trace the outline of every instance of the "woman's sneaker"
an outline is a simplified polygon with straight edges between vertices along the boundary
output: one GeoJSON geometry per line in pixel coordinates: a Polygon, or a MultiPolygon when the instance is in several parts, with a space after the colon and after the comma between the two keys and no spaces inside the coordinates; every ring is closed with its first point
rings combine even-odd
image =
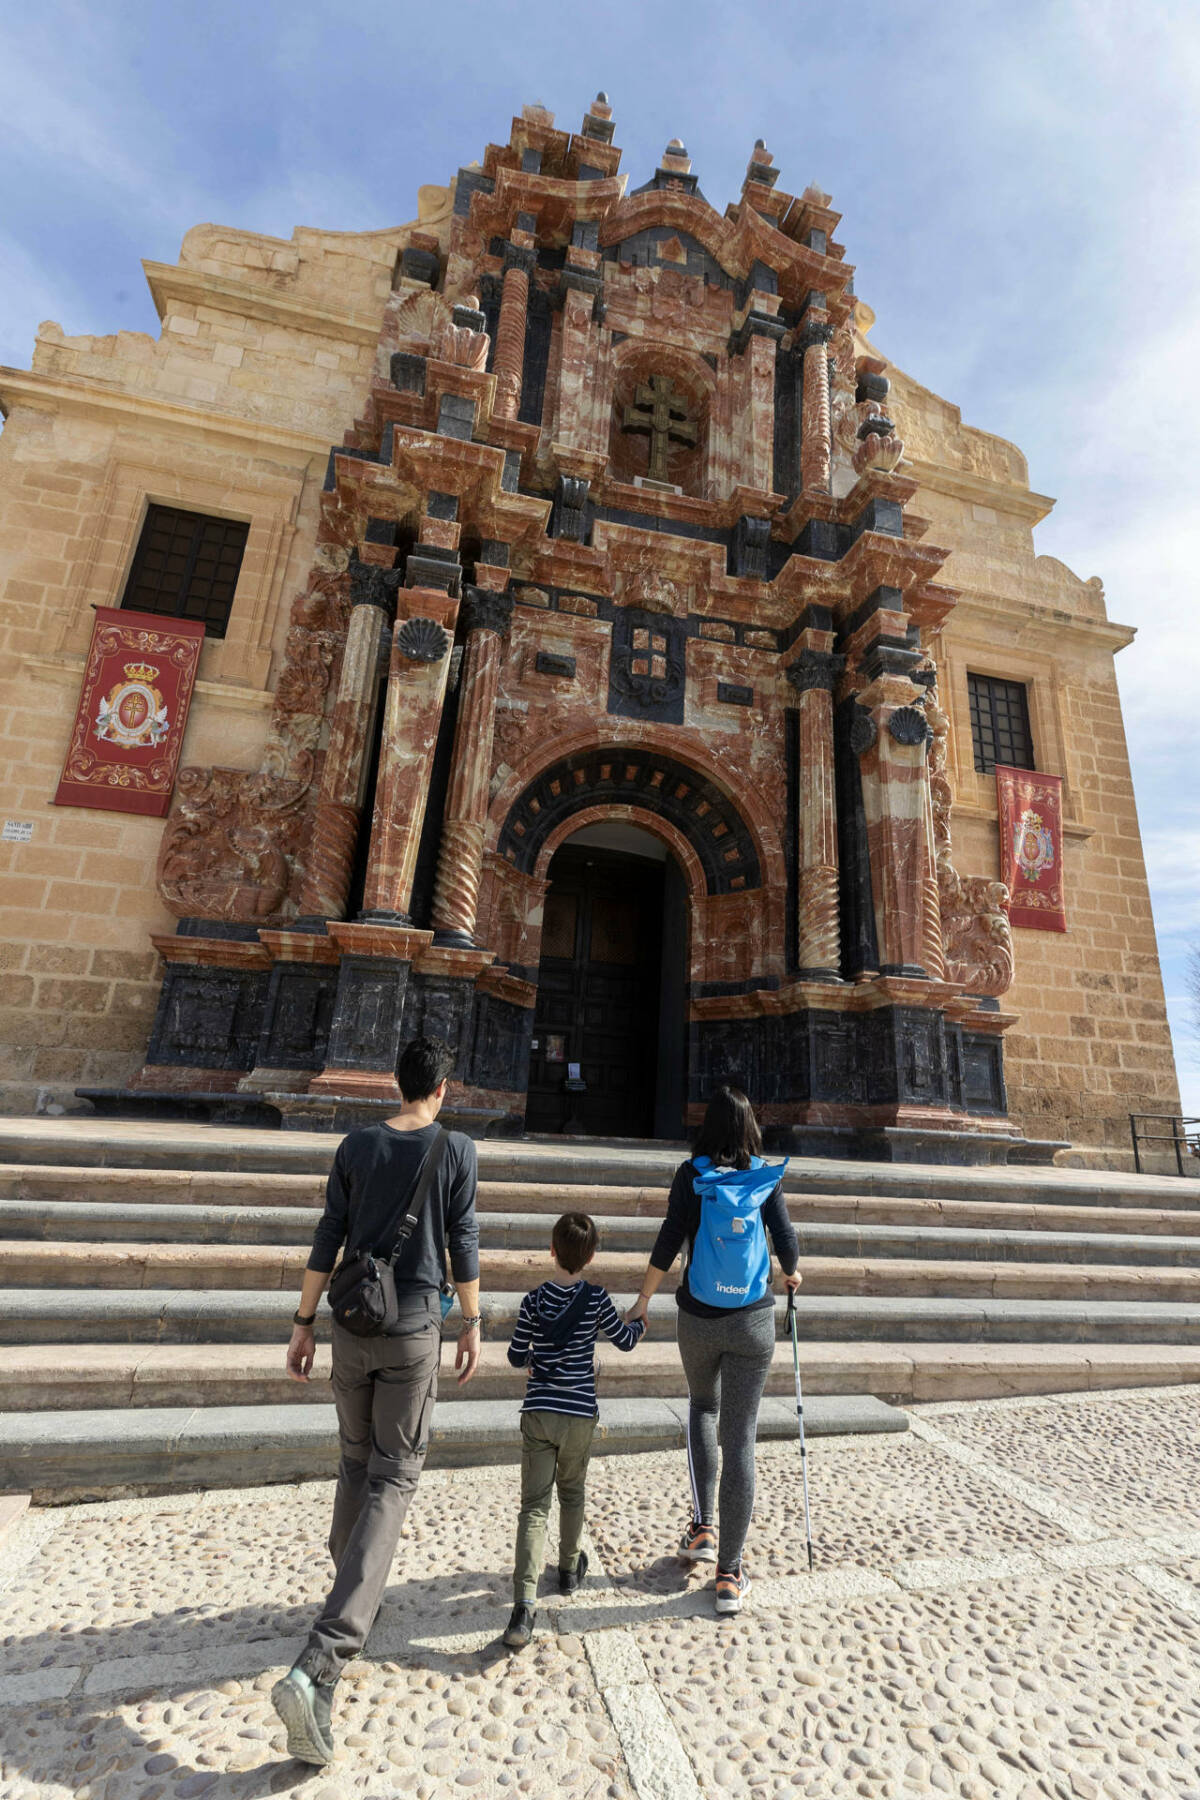
{"type": "Polygon", "coordinates": [[[711,1526],[692,1519],[685,1529],[678,1546],[678,1554],[684,1560],[691,1563],[714,1563],[717,1559],[717,1549],[716,1534],[711,1526]]]}
{"type": "Polygon", "coordinates": [[[716,1613],[721,1614],[731,1614],[740,1611],[749,1587],[749,1579],[739,1561],[738,1567],[731,1571],[718,1569],[716,1580],[716,1613]]]}

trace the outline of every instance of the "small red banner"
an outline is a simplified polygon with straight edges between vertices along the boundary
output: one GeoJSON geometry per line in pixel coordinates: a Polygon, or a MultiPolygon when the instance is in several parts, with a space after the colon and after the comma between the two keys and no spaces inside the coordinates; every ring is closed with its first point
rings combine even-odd
{"type": "Polygon", "coordinates": [[[108,608],[97,608],[70,744],[54,803],[162,816],[168,812],[204,634],[203,624],[108,608]]]}
{"type": "Polygon", "coordinates": [[[1012,926],[1059,932],[1067,931],[1063,881],[1062,777],[1028,770],[998,766],[995,770],[998,798],[1001,877],[1010,889],[1009,915],[1012,926]]]}

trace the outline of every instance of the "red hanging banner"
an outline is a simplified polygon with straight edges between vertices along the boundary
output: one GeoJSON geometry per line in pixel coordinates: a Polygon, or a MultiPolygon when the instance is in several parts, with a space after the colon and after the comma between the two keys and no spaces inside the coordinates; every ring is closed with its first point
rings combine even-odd
{"type": "Polygon", "coordinates": [[[1067,931],[1063,882],[1062,777],[999,765],[995,769],[998,799],[1001,875],[1010,890],[1009,918],[1013,926],[1057,932],[1067,931]]]}
{"type": "Polygon", "coordinates": [[[71,739],[54,803],[162,816],[168,812],[204,634],[204,624],[109,608],[97,608],[71,739]]]}

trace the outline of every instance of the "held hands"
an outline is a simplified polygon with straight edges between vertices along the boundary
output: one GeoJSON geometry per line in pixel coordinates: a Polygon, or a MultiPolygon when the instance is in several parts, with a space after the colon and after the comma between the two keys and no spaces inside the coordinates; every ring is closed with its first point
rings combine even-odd
{"type": "Polygon", "coordinates": [[[648,1300],[645,1295],[639,1295],[635,1301],[627,1310],[624,1316],[624,1322],[631,1324],[640,1321],[648,1328],[648,1300]]]}
{"type": "Polygon", "coordinates": [[[286,1371],[291,1380],[309,1381],[315,1357],[315,1337],[312,1327],[295,1326],[286,1352],[286,1371]]]}
{"type": "Polygon", "coordinates": [[[455,1366],[458,1384],[462,1385],[469,1381],[476,1373],[479,1365],[481,1340],[479,1323],[477,1322],[460,1332],[457,1342],[455,1366]]]}

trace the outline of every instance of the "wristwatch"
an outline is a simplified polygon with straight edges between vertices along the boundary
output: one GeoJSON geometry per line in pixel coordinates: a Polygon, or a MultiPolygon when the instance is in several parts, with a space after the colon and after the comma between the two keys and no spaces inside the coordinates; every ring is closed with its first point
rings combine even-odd
{"type": "Polygon", "coordinates": [[[315,1312],[309,1315],[303,1315],[297,1310],[293,1315],[293,1324],[300,1327],[307,1328],[311,1327],[314,1323],[317,1316],[315,1312]]]}

